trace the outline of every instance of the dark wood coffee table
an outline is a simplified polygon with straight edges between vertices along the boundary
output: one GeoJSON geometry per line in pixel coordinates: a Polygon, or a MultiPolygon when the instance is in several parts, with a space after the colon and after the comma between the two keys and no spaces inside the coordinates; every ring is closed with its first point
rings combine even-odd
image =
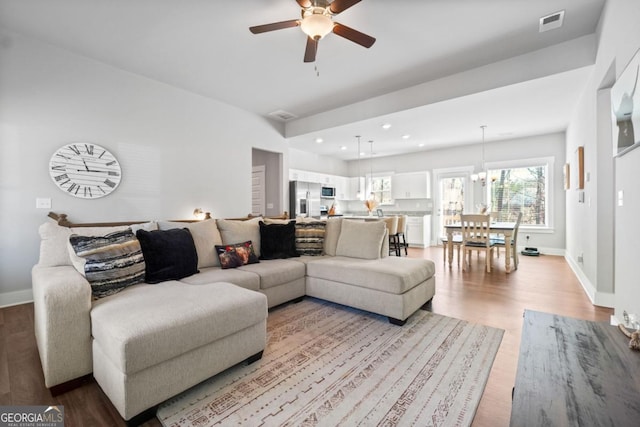
{"type": "Polygon", "coordinates": [[[514,391],[510,426],[514,427],[533,426],[640,426],[640,352],[633,351],[628,348],[629,339],[615,327],[605,323],[587,321],[525,310],[517,373],[514,391]]]}

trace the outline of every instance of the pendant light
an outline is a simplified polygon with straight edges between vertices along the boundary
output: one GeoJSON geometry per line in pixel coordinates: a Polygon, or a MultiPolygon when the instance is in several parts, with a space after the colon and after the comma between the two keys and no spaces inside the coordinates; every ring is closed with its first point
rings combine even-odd
{"type": "Polygon", "coordinates": [[[481,125],[483,126],[480,126],[482,130],[482,168],[478,175],[478,176],[481,181],[483,186],[485,185],[486,181],[487,174],[485,166],[485,131],[486,125],[481,125]]]}
{"type": "Polygon", "coordinates": [[[479,126],[482,130],[482,148],[481,146],[482,151],[481,160],[482,160],[481,167],[481,171],[477,174],[475,173],[470,176],[472,182],[477,182],[479,179],[484,187],[486,182],[487,173],[485,169],[485,131],[486,125],[479,126]]]}

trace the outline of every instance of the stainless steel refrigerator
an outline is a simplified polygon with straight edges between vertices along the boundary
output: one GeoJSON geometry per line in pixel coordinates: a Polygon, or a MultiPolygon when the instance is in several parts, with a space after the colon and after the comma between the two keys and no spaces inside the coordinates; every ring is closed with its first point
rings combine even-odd
{"type": "Polygon", "coordinates": [[[301,181],[290,181],[289,187],[290,211],[290,217],[294,219],[296,216],[320,218],[320,206],[321,184],[301,181]]]}

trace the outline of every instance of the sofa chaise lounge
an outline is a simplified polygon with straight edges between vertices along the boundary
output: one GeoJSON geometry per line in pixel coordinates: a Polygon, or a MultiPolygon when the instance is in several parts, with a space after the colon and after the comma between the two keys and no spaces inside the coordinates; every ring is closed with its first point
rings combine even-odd
{"type": "MultiPolygon", "coordinates": [[[[435,294],[435,266],[431,260],[388,257],[388,235],[383,221],[365,222],[332,218],[319,224],[321,239],[310,239],[321,248],[316,256],[286,256],[268,259],[266,233],[270,226],[291,230],[295,222],[262,218],[242,220],[211,219],[195,222],[164,221],[140,223],[96,224],[70,224],[64,215],[49,214],[56,221],[48,221],[40,227],[41,243],[39,263],[32,270],[36,337],[46,384],[54,395],[63,392],[91,373],[124,419],[134,424],[150,416],[159,403],[238,363],[259,361],[266,344],[266,320],[269,308],[309,295],[387,316],[392,323],[402,325],[412,313],[429,303],[435,294]],[[145,282],[126,287],[118,292],[96,299],[87,264],[82,265],[70,242],[71,236],[102,236],[128,229],[150,233],[187,228],[197,257],[196,274],[151,284],[145,282]],[[249,241],[259,261],[227,269],[219,262],[226,248],[249,241]]],[[[151,261],[147,259],[147,279],[151,261]]]]}

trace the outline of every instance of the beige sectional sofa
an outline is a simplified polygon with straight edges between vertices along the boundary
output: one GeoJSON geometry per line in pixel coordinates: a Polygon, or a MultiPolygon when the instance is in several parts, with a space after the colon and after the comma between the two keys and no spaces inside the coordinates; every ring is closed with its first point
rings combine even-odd
{"type": "Polygon", "coordinates": [[[71,225],[48,221],[40,227],[41,245],[39,262],[32,270],[36,337],[46,384],[54,394],[64,391],[78,379],[92,374],[125,420],[135,421],[148,417],[156,405],[176,394],[240,362],[259,360],[265,346],[267,309],[308,295],[384,315],[393,323],[402,325],[411,314],[431,300],[435,292],[435,266],[431,260],[388,257],[388,236],[383,222],[362,222],[336,218],[325,221],[321,256],[306,256],[266,260],[233,268],[222,268],[214,247],[252,241],[256,254],[260,255],[260,217],[244,221],[212,219],[198,222],[156,222],[131,224],[132,229],[167,230],[185,227],[189,229],[197,253],[198,273],[175,280],[167,280],[157,284],[139,283],[99,299],[92,298],[92,289],[69,243],[71,234],[100,236],[129,226],[124,223],[114,227],[71,225]]]}

